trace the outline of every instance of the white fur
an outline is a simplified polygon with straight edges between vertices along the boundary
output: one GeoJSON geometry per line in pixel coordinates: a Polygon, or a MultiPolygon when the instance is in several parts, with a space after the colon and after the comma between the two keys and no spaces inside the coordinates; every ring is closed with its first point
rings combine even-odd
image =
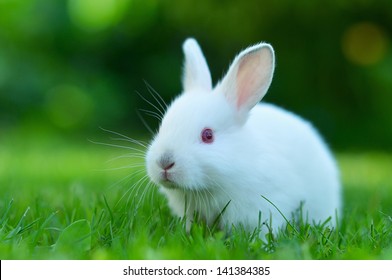
{"type": "Polygon", "coordinates": [[[340,210],[341,205],[339,173],[335,162],[325,143],[311,124],[290,112],[270,104],[258,103],[267,91],[272,79],[274,64],[274,54],[271,45],[262,43],[246,49],[237,56],[223,80],[213,89],[208,89],[211,80],[209,71],[203,55],[195,40],[189,38],[184,44],[185,62],[184,93],[175,99],[165,114],[158,133],[149,147],[146,158],[147,170],[152,181],[161,186],[161,190],[167,197],[171,208],[175,214],[181,216],[186,215],[189,226],[196,210],[210,225],[228,204],[220,220],[221,227],[241,224],[250,230],[258,226],[259,211],[262,216],[262,222],[272,219],[272,225],[274,229],[284,225],[284,218],[262,195],[268,198],[288,219],[303,201],[303,211],[310,221],[323,222],[329,217],[335,218],[335,212],[340,210]],[[211,128],[214,133],[214,141],[210,144],[203,143],[200,135],[203,128],[211,128]],[[165,180],[162,161],[166,164],[171,162],[175,165],[166,171],[169,180],[165,180]]]}
{"type": "Polygon", "coordinates": [[[196,88],[207,90],[212,90],[212,82],[210,72],[207,63],[199,46],[194,38],[189,38],[184,42],[183,46],[183,50],[186,57],[184,68],[183,81],[183,87],[185,91],[196,88]]]}

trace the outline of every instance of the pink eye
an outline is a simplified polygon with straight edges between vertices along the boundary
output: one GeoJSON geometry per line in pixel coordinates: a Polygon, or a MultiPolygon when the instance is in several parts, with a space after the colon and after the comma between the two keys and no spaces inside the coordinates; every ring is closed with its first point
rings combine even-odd
{"type": "Polygon", "coordinates": [[[203,130],[201,134],[201,138],[203,142],[209,144],[213,142],[214,141],[214,137],[213,132],[211,129],[207,128],[203,129],[203,130]]]}

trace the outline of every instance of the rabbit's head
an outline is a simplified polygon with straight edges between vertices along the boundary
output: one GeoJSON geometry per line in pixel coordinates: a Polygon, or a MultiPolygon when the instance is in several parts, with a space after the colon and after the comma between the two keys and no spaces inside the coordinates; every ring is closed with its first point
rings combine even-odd
{"type": "Polygon", "coordinates": [[[274,53],[272,48],[269,44],[261,43],[248,48],[240,53],[234,60],[226,75],[216,87],[212,87],[211,76],[206,61],[198,44],[194,39],[187,39],[183,45],[185,59],[183,81],[183,93],[172,102],[164,116],[158,132],[148,149],[146,160],[148,175],[155,183],[166,188],[175,189],[199,190],[214,186],[218,177],[226,176],[224,170],[230,171],[230,165],[241,164],[245,161],[241,159],[241,150],[246,149],[244,140],[249,136],[244,128],[250,111],[265,95],[271,83],[274,67],[274,53]]]}

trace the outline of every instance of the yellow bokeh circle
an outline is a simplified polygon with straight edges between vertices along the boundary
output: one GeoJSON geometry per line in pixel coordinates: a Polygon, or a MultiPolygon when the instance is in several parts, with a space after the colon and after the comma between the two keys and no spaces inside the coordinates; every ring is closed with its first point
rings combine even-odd
{"type": "Polygon", "coordinates": [[[385,57],[388,47],[388,39],[387,35],[379,25],[369,22],[360,22],[362,23],[357,23],[347,28],[343,35],[342,42],[342,49],[345,56],[348,60],[355,64],[367,66],[377,63],[385,57]]]}
{"type": "Polygon", "coordinates": [[[68,12],[73,23],[80,28],[86,31],[94,32],[103,30],[117,23],[120,19],[129,4],[130,0],[98,0],[100,1],[92,0],[68,0],[68,12]]]}

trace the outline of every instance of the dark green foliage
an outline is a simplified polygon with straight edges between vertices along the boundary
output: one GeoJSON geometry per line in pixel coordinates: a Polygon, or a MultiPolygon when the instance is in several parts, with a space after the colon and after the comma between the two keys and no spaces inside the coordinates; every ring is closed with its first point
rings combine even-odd
{"type": "Polygon", "coordinates": [[[186,37],[193,36],[199,40],[208,60],[214,81],[220,79],[235,54],[245,47],[260,41],[269,41],[276,49],[277,65],[274,80],[266,99],[300,114],[315,123],[334,148],[353,148],[392,149],[392,121],[390,106],[392,102],[391,56],[392,2],[388,0],[366,1],[336,0],[326,3],[305,0],[291,1],[260,1],[256,0],[238,1],[172,1],[140,0],[102,1],[86,1],[15,0],[0,2],[0,126],[29,125],[36,127],[48,126],[69,133],[84,131],[95,131],[99,125],[107,128],[146,131],[135,113],[136,109],[149,107],[134,91],[149,95],[143,81],[148,81],[168,102],[181,91],[182,43],[186,37]]]}

